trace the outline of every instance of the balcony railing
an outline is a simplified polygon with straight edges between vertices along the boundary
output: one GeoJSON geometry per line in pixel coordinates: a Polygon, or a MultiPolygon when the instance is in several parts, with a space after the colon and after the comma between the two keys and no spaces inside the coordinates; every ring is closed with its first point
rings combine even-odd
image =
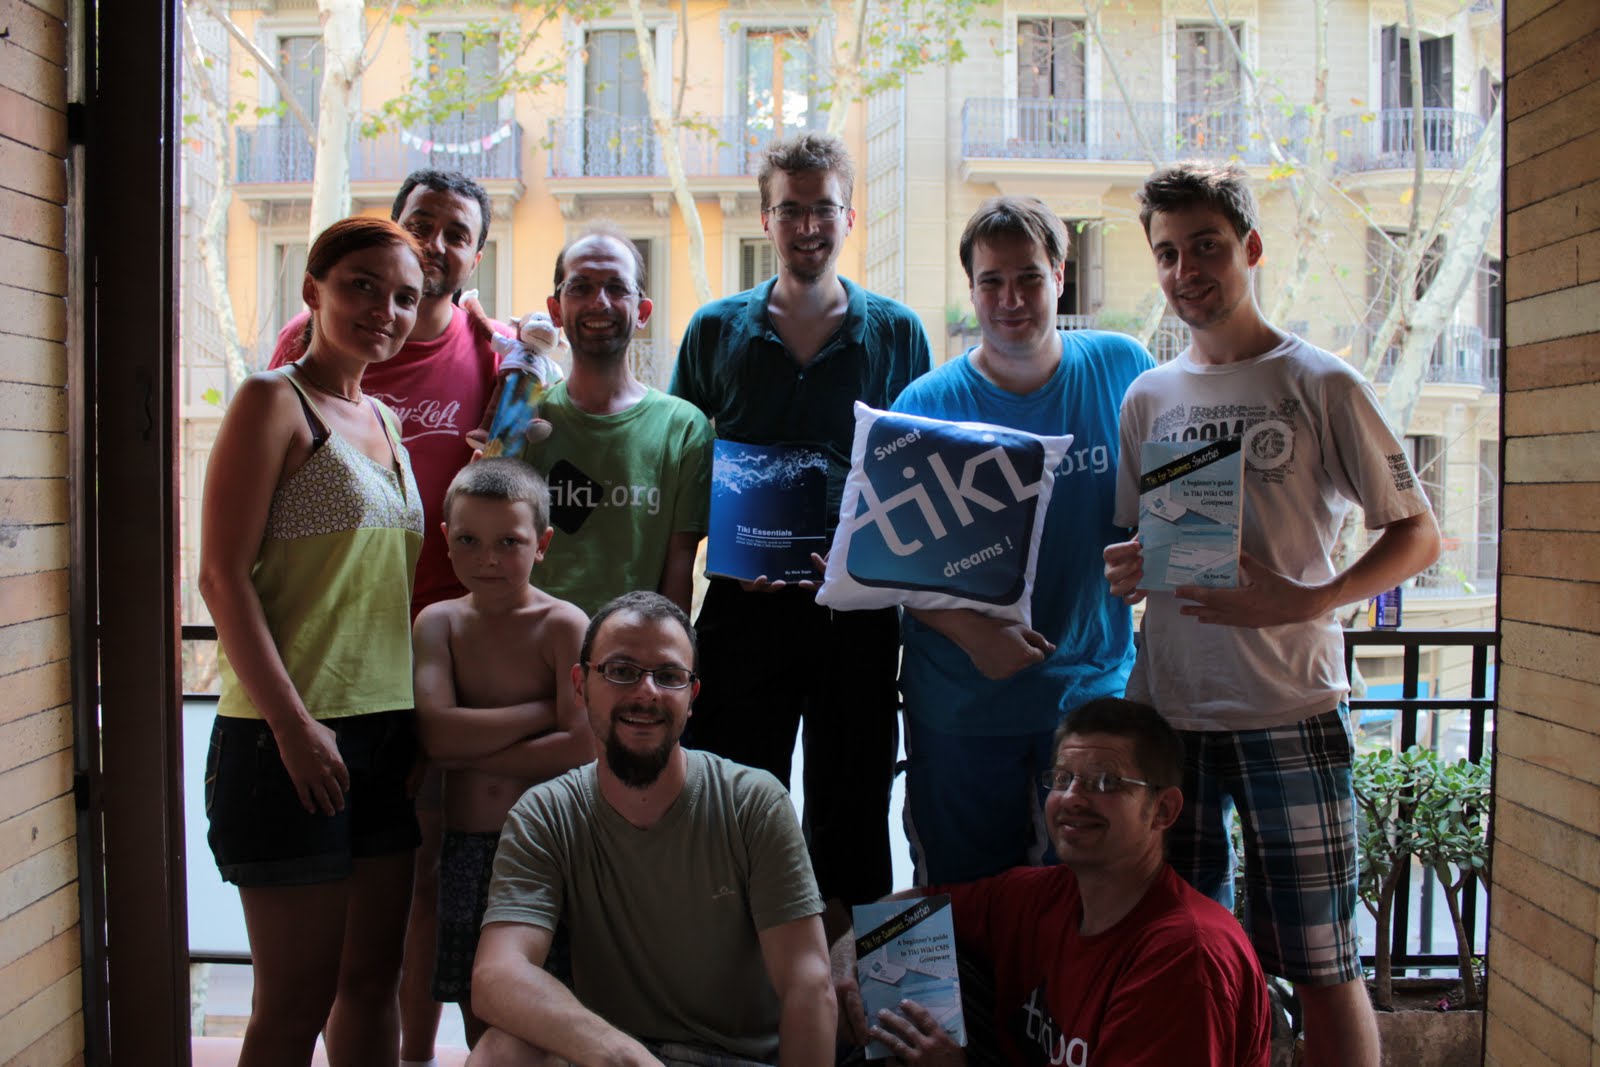
{"type": "Polygon", "coordinates": [[[1438,108],[1425,108],[1422,113],[1422,127],[1418,137],[1412,109],[1388,109],[1338,117],[1331,121],[1329,134],[1331,147],[1338,153],[1336,168],[1344,173],[1413,168],[1417,149],[1423,150],[1425,167],[1454,170],[1464,165],[1484,129],[1484,121],[1474,113],[1438,108]]]}
{"type": "MultiPolygon", "coordinates": [[[[1401,630],[1345,631],[1345,663],[1349,671],[1357,654],[1378,655],[1383,649],[1400,651],[1402,662],[1401,697],[1351,698],[1349,707],[1366,722],[1389,720],[1398,731],[1388,742],[1398,752],[1422,742],[1447,757],[1479,762],[1490,752],[1496,704],[1491,658],[1498,651],[1498,634],[1487,630],[1422,631],[1401,630]],[[1427,683],[1420,672],[1423,651],[1445,653],[1468,651],[1465,678],[1467,694],[1419,696],[1427,683]]],[[[1403,866],[1392,917],[1391,961],[1395,969],[1456,968],[1455,936],[1442,901],[1442,894],[1430,869],[1414,863],[1403,866]]],[[[1472,877],[1462,892],[1463,923],[1474,957],[1484,953],[1486,887],[1472,877]]],[[[1368,923],[1364,910],[1358,910],[1358,922],[1368,923]]],[[[1435,671],[1434,681],[1443,681],[1443,671],[1435,671]]],[[[1362,957],[1370,965],[1371,953],[1362,957]]]]}
{"type": "Polygon", "coordinates": [[[1494,536],[1468,538],[1445,536],[1442,540],[1440,556],[1435,563],[1416,577],[1410,593],[1423,598],[1489,596],[1494,594],[1497,574],[1498,542],[1494,536]]]}
{"type": "MultiPolygon", "coordinates": [[[[549,127],[550,150],[548,173],[551,178],[601,177],[614,178],[666,177],[666,169],[654,123],[647,117],[588,114],[582,116],[551,120],[549,127]]],[[[674,131],[687,177],[744,177],[756,174],[760,153],[779,133],[769,126],[748,120],[744,115],[686,121],[674,131]]],[[[804,129],[822,129],[826,122],[825,113],[812,109],[801,125],[783,130],[785,135],[804,129]]]]}
{"type": "MultiPolygon", "coordinates": [[[[415,169],[427,167],[458,171],[477,181],[521,178],[522,130],[517,122],[470,121],[434,124],[414,131],[390,131],[368,139],[353,135],[349,148],[351,181],[398,182],[415,169]]],[[[236,181],[240,183],[311,183],[315,157],[311,141],[298,125],[288,123],[236,128],[236,181]]]]}
{"type": "Polygon", "coordinates": [[[1271,118],[1264,128],[1253,109],[1242,106],[1209,107],[1176,103],[1146,102],[1127,106],[1121,102],[1042,99],[972,98],[964,102],[962,114],[962,151],[967,158],[1010,159],[1048,159],[1148,163],[1147,141],[1162,160],[1199,157],[1261,164],[1270,161],[1269,141],[1276,140],[1292,157],[1310,129],[1302,113],[1271,118]]]}
{"type": "MultiPolygon", "coordinates": [[[[1444,329],[1433,347],[1424,380],[1436,384],[1474,385],[1497,393],[1499,386],[1499,338],[1486,338],[1478,326],[1453,324],[1444,329]]],[[[1400,355],[1399,346],[1390,346],[1380,364],[1375,377],[1379,383],[1391,381],[1400,355]]],[[[1352,353],[1365,353],[1370,343],[1367,327],[1355,331],[1343,330],[1341,335],[1349,340],[1352,353]]]]}
{"type": "MultiPolygon", "coordinates": [[[[1499,644],[1494,631],[1422,631],[1404,630],[1344,632],[1347,671],[1358,653],[1367,657],[1397,650],[1402,658],[1401,697],[1350,699],[1350,708],[1362,718],[1367,738],[1386,729],[1390,734],[1386,743],[1401,750],[1421,741],[1449,756],[1481,761],[1491,748],[1496,703],[1490,666],[1499,644]],[[1442,650],[1467,650],[1466,695],[1423,697],[1422,654],[1442,650]]],[[[1396,970],[1455,966],[1454,937],[1431,872],[1408,864],[1395,899],[1392,958],[1396,970]]],[[[187,660],[205,661],[205,680],[185,672],[184,727],[191,732],[184,749],[203,765],[204,741],[216,701],[214,662],[215,627],[189,624],[181,628],[187,660]],[[208,691],[196,692],[197,683],[208,691]]],[[[249,963],[249,953],[243,946],[191,937],[190,959],[194,962],[249,963]]],[[[1463,894],[1464,920],[1474,955],[1482,954],[1485,889],[1476,885],[1463,894]]],[[[204,857],[204,822],[193,800],[199,791],[192,788],[188,797],[190,854],[204,857]]],[[[189,778],[197,785],[201,778],[199,766],[190,766],[189,778]]],[[[231,940],[242,941],[242,918],[231,940]]],[[[1358,920],[1365,924],[1365,912],[1358,910],[1358,920]]],[[[203,857],[197,865],[210,866],[203,857]]]]}

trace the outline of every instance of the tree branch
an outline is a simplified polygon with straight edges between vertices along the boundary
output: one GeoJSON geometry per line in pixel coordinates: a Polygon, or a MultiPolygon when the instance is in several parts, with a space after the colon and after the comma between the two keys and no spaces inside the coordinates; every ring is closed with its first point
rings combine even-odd
{"type": "Polygon", "coordinates": [[[221,24],[233,39],[250,55],[279,91],[279,95],[288,112],[301,126],[310,138],[314,139],[316,135],[316,124],[300,104],[287,80],[271,60],[238,25],[217,10],[211,0],[191,0],[196,3],[212,18],[221,24]]]}

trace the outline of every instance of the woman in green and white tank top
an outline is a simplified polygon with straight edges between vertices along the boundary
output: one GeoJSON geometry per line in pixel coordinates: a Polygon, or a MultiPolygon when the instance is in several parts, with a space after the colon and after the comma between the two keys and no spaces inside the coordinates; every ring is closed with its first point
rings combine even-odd
{"type": "Polygon", "coordinates": [[[300,361],[244,381],[230,403],[212,452],[204,490],[200,587],[218,631],[223,686],[207,764],[208,839],[224,878],[240,886],[254,966],[254,1000],[240,1064],[310,1064],[316,1036],[323,1031],[334,1063],[382,1060],[398,1043],[395,997],[418,832],[405,784],[416,750],[411,683],[409,609],[412,575],[422,538],[422,508],[393,412],[360,391],[362,370],[397,353],[415,322],[423,282],[422,250],[411,236],[389,221],[357,217],[331,225],[310,248],[302,296],[312,311],[313,339],[300,361]]]}

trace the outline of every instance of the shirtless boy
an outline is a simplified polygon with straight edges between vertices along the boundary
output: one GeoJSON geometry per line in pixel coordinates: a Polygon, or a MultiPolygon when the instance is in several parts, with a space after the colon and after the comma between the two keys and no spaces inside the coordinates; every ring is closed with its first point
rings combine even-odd
{"type": "Polygon", "coordinates": [[[550,541],[548,490],[535,470],[512,459],[487,459],[468,465],[452,480],[443,504],[445,539],[453,570],[469,594],[424,608],[414,624],[414,688],[421,739],[430,759],[445,768],[444,803],[445,836],[440,866],[439,929],[434,998],[460,1004],[468,1043],[474,1045],[486,1027],[471,1013],[470,979],[498,838],[510,806],[531,786],[593,759],[592,734],[566,680],[577,660],[587,620],[581,610],[528,584],[550,541]]]}

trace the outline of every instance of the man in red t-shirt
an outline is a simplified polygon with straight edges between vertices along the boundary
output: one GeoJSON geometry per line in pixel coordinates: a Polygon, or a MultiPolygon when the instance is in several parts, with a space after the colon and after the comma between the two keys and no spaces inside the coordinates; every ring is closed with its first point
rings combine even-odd
{"type": "MultiPolygon", "coordinates": [[[[406,177],[392,205],[391,218],[416,237],[424,249],[424,285],[413,332],[393,359],[367,367],[361,383],[363,391],[384,401],[401,418],[402,434],[425,511],[424,540],[413,587],[412,617],[434,602],[466,595],[449,563],[441,526],[444,494],[452,478],[472,457],[463,435],[477,427],[494,388],[497,362],[486,327],[454,303],[456,294],[478,265],[491,214],[490,200],[482,186],[459,173],[420,168],[406,177]]],[[[440,1012],[431,992],[435,955],[438,862],[442,828],[437,773],[431,773],[417,800],[424,841],[417,852],[413,902],[401,983],[402,1064],[430,1064],[440,1012]]],[[[302,312],[280,331],[270,366],[279,367],[305,354],[310,316],[302,312]]]]}
{"type": "MultiPolygon", "coordinates": [[[[394,202],[390,217],[417,237],[425,251],[423,292],[413,333],[397,355],[364,371],[361,389],[387,403],[401,419],[403,441],[409,453],[425,512],[424,544],[417,567],[412,604],[413,617],[428,604],[465,595],[449,564],[441,529],[443,496],[451,480],[472,456],[463,435],[478,426],[494,387],[497,363],[488,332],[452,300],[478,265],[490,218],[490,200],[482,186],[458,173],[423,169],[408,175],[394,202]]],[[[307,313],[293,318],[279,334],[270,367],[282,366],[305,353],[307,313]]]]}
{"type": "MultiPolygon", "coordinates": [[[[1069,712],[1056,734],[1054,767],[1046,776],[1046,821],[1060,864],[1044,868],[1022,867],[977,882],[929,889],[951,895],[954,927],[961,954],[994,973],[994,1049],[981,1049],[1010,1063],[1108,1067],[1191,1065],[1265,1067],[1270,1061],[1271,1020],[1265,979],[1249,941],[1233,915],[1183,882],[1164,860],[1163,836],[1181,809],[1182,744],[1160,715],[1144,704],[1104,697],[1069,712]]],[[[834,947],[841,1012],[856,1040],[878,1039],[906,1065],[965,1063],[965,1053],[951,1041],[930,1014],[909,1002],[904,1016],[886,1012],[869,1022],[864,1016],[846,938],[834,947]]]]}

